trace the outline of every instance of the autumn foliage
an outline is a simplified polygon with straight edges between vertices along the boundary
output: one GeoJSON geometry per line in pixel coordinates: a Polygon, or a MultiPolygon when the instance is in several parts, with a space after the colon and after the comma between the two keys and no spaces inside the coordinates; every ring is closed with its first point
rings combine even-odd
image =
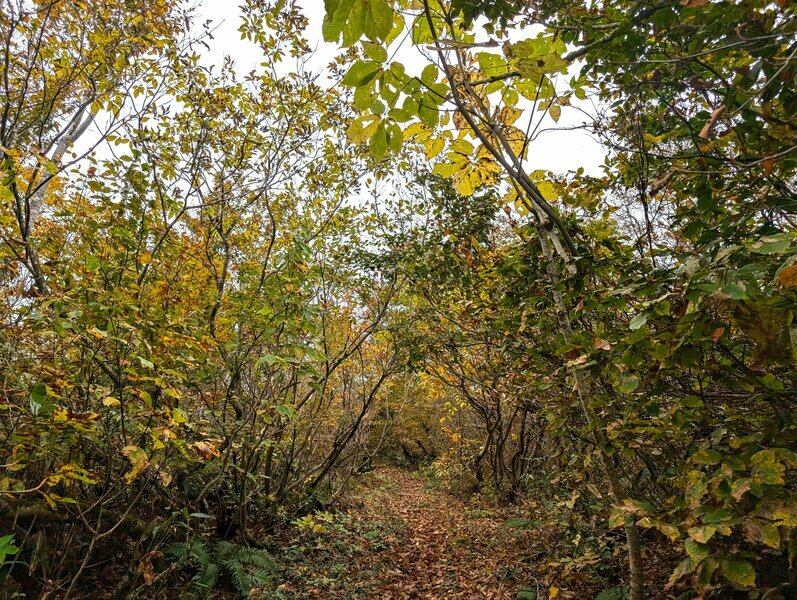
{"type": "Polygon", "coordinates": [[[322,33],[341,53],[322,69],[306,36],[308,12],[294,0],[248,0],[241,9],[240,33],[262,57],[258,69],[241,74],[231,58],[209,69],[202,60],[214,36],[182,1],[8,0],[0,17],[0,459],[0,589],[33,597],[170,597],[175,594],[265,597],[376,597],[644,598],[790,598],[797,588],[796,397],[797,193],[795,14],[789,2],[680,0],[644,2],[421,0],[325,0],[322,33]],[[555,174],[534,166],[560,127],[586,127],[606,152],[603,166],[555,174]],[[476,559],[470,576],[456,544],[478,549],[489,543],[473,523],[509,540],[500,553],[476,559]],[[340,582],[310,583],[297,548],[319,562],[338,556],[340,582]],[[433,584],[422,584],[418,559],[441,565],[433,584]],[[349,582],[346,560],[369,570],[374,580],[349,582]],[[401,535],[432,550],[406,551],[401,535]],[[364,540],[364,555],[345,554],[364,540]]]}

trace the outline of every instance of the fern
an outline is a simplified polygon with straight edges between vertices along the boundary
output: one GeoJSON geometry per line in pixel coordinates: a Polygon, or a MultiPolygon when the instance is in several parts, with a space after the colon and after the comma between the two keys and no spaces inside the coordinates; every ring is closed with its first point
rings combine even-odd
{"type": "Polygon", "coordinates": [[[595,598],[595,600],[628,600],[628,592],[626,586],[619,586],[604,590],[598,594],[595,598]]]}
{"type": "Polygon", "coordinates": [[[276,565],[270,555],[265,551],[227,542],[219,542],[210,547],[205,542],[185,542],[170,545],[166,551],[166,556],[169,560],[193,569],[195,573],[191,581],[193,586],[203,591],[207,591],[217,586],[222,567],[229,576],[237,592],[243,596],[247,595],[252,588],[264,587],[271,582],[276,570],[276,565]]]}
{"type": "Polygon", "coordinates": [[[245,596],[253,588],[263,587],[271,582],[276,569],[276,565],[268,553],[262,550],[225,542],[219,542],[216,546],[216,552],[219,562],[225,569],[233,581],[238,592],[245,596]]]}

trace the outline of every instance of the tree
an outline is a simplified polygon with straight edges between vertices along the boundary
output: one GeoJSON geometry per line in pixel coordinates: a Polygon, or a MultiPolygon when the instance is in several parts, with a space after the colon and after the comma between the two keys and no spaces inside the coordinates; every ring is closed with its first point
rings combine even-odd
{"type": "MultiPolygon", "coordinates": [[[[359,44],[363,54],[348,70],[342,82],[355,88],[355,105],[363,114],[348,131],[352,142],[367,141],[376,159],[405,139],[422,144],[438,173],[451,179],[458,192],[466,195],[503,177],[509,200],[536,223],[547,280],[572,379],[617,504],[640,489],[626,471],[642,459],[643,469],[657,480],[661,472],[642,451],[617,453],[616,413],[638,414],[640,394],[655,394],[654,416],[668,396],[664,373],[686,375],[681,389],[725,388],[731,381],[713,368],[714,363],[751,376],[742,346],[755,343],[763,355],[774,356],[773,343],[786,361],[759,372],[761,379],[729,384],[750,397],[778,395],[765,421],[790,430],[777,404],[788,401],[794,378],[782,370],[792,359],[783,336],[792,306],[789,276],[793,243],[793,174],[795,149],[789,137],[794,125],[788,116],[795,99],[792,82],[794,24],[785,6],[742,1],[731,8],[703,2],[609,5],[566,3],[519,6],[450,2],[330,2],[326,3],[325,37],[348,46],[359,44]],[[577,175],[568,183],[525,168],[537,106],[555,122],[570,104],[592,94],[611,110],[594,127],[613,150],[604,182],[577,175]],[[402,64],[388,60],[405,27],[414,46],[433,53],[420,76],[410,76],[402,64]],[[628,254],[614,213],[623,207],[633,224],[640,218],[642,235],[633,245],[639,257],[628,254]],[[675,327],[678,335],[647,346],[651,312],[662,318],[661,332],[675,327]],[[721,328],[711,303],[739,302],[730,323],[721,328]],[[561,77],[574,61],[584,61],[579,75],[563,88],[561,77]],[[610,348],[618,349],[619,369],[593,357],[610,348]],[[617,320],[629,323],[622,340],[594,337],[617,329],[617,320]],[[741,345],[730,351],[722,337],[732,330],[741,345]],[[750,268],[738,272],[733,257],[745,256],[750,268]],[[650,363],[661,365],[657,374],[643,372],[650,363]],[[778,263],[756,256],[777,254],[778,263]],[[485,27],[476,27],[477,17],[487,18],[485,27]],[[739,31],[739,22],[749,23],[749,31],[739,31]],[[482,49],[501,46],[501,54],[482,49]]],[[[741,587],[752,585],[755,571],[745,557],[726,545],[714,558],[704,546],[706,527],[729,534],[733,527],[708,515],[699,528],[689,521],[678,524],[702,539],[687,539],[688,556],[672,580],[697,570],[696,587],[711,586],[714,573],[741,587]]],[[[656,527],[674,540],[680,536],[679,528],[636,507],[623,517],[629,546],[631,597],[642,597],[642,566],[638,527],[656,527]]],[[[757,456],[774,446],[785,452],[777,472],[792,460],[781,439],[770,438],[762,421],[751,430],[737,421],[730,428],[736,436],[752,435],[753,446],[736,456],[757,456]]],[[[691,455],[691,444],[678,433],[680,416],[664,426],[691,455]]],[[[769,492],[781,499],[790,484],[778,475],[769,492]]],[[[721,494],[715,498],[730,515],[743,508],[721,494]]],[[[698,512],[705,509],[703,495],[686,501],[698,512]]],[[[692,471],[687,489],[705,476],[692,471]]],[[[682,402],[697,404],[690,392],[682,402]]]]}

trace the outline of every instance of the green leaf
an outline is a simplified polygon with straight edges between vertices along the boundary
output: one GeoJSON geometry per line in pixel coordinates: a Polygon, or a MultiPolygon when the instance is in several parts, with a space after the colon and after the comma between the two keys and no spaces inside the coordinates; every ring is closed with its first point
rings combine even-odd
{"type": "Polygon", "coordinates": [[[380,123],[370,141],[369,148],[371,155],[377,162],[382,160],[385,156],[388,148],[387,132],[384,123],[380,123]]]}
{"type": "Polygon", "coordinates": [[[679,564],[670,576],[668,584],[671,586],[685,576],[694,572],[696,567],[694,562],[691,558],[687,558],[679,564]]]}
{"type": "Polygon", "coordinates": [[[722,290],[723,293],[728,295],[731,299],[738,300],[743,300],[748,298],[748,294],[744,288],[738,285],[734,284],[730,284],[723,287],[722,290]]]}
{"type": "Polygon", "coordinates": [[[47,396],[47,386],[43,383],[38,383],[34,385],[29,394],[29,407],[32,415],[37,416],[45,404],[47,396]]]}
{"type": "Polygon", "coordinates": [[[784,484],[785,467],[779,461],[776,453],[772,450],[763,450],[751,456],[752,474],[753,482],[773,485],[784,484]]]}
{"type": "Polygon", "coordinates": [[[19,548],[14,545],[14,535],[12,534],[0,536],[0,567],[4,564],[7,556],[17,554],[19,548]]]}
{"type": "Polygon", "coordinates": [[[428,64],[423,70],[421,76],[421,80],[424,84],[428,86],[432,85],[436,81],[438,72],[437,66],[434,64],[428,64]]]}
{"type": "Polygon", "coordinates": [[[397,154],[401,149],[403,141],[403,132],[399,126],[394,123],[389,123],[386,125],[387,141],[388,149],[397,154]]]}
{"type": "Polygon", "coordinates": [[[421,121],[428,126],[432,127],[438,124],[439,114],[436,108],[437,105],[435,101],[434,97],[429,97],[433,95],[426,93],[423,97],[418,109],[418,114],[421,121]]]}
{"type": "Polygon", "coordinates": [[[731,528],[726,525],[717,525],[711,524],[709,525],[704,525],[690,528],[688,531],[689,536],[699,543],[707,543],[714,535],[716,533],[723,535],[730,535],[732,532],[731,528]]]}
{"type": "Polygon", "coordinates": [[[257,364],[258,367],[264,364],[272,365],[276,362],[277,358],[274,354],[268,354],[258,359],[257,364]]]}
{"type": "Polygon", "coordinates": [[[685,489],[685,499],[688,506],[693,508],[699,506],[703,497],[708,490],[707,480],[705,474],[698,470],[692,470],[687,475],[685,489]]]}
{"type": "Polygon", "coordinates": [[[682,405],[688,408],[699,408],[704,406],[703,401],[699,397],[690,395],[683,398],[680,401],[682,405]]]}
{"type": "Polygon", "coordinates": [[[294,418],[297,414],[296,410],[292,407],[287,405],[276,405],[276,412],[280,415],[290,419],[294,418]]]}
{"type": "Polygon", "coordinates": [[[356,87],[362,86],[374,79],[380,70],[380,63],[373,61],[358,61],[352,65],[342,79],[342,83],[349,86],[356,87]]]}
{"type": "Polygon", "coordinates": [[[635,315],[631,320],[628,327],[632,330],[637,330],[646,324],[649,318],[649,314],[645,312],[640,312],[635,315]]]}
{"type": "Polygon", "coordinates": [[[692,454],[690,458],[691,462],[695,464],[710,465],[718,464],[722,459],[722,454],[717,451],[709,449],[701,449],[692,454]]]}
{"type": "MultiPolygon", "coordinates": [[[[326,13],[322,25],[322,33],[325,41],[332,42],[337,42],[343,30],[344,26],[347,22],[352,9],[356,0],[325,0],[325,5],[326,13]]],[[[358,40],[361,35],[357,35],[358,40]]]]}
{"type": "Polygon", "coordinates": [[[677,527],[668,523],[648,517],[644,517],[637,522],[638,526],[645,528],[655,528],[665,535],[672,541],[677,540],[680,535],[680,532],[677,527]]]}
{"type": "Polygon", "coordinates": [[[725,508],[716,508],[709,511],[701,518],[704,523],[717,523],[724,522],[729,520],[733,517],[733,513],[729,510],[725,508]]]}
{"type": "Polygon", "coordinates": [[[122,449],[121,453],[128,458],[131,464],[131,469],[124,475],[124,479],[128,484],[135,480],[138,476],[149,464],[149,460],[145,451],[139,447],[134,445],[130,445],[122,449]]]}
{"type": "Polygon", "coordinates": [[[626,374],[621,378],[620,383],[618,387],[619,391],[623,393],[630,393],[634,391],[639,387],[640,382],[639,375],[632,373],[630,374],[626,374]]]}
{"type": "Polygon", "coordinates": [[[402,123],[409,121],[413,116],[407,111],[401,108],[393,108],[388,111],[388,117],[392,119],[397,122],[402,123]]]}
{"type": "Polygon", "coordinates": [[[687,555],[696,563],[698,563],[705,559],[709,554],[709,550],[707,545],[698,542],[692,539],[686,539],[684,544],[687,555]]]}
{"type": "Polygon", "coordinates": [[[362,43],[363,48],[366,56],[372,60],[379,63],[384,63],[387,59],[387,50],[382,45],[372,42],[366,42],[368,41],[362,43]]]}
{"type": "Polygon", "coordinates": [[[394,18],[394,13],[390,3],[386,0],[359,0],[358,5],[362,5],[362,9],[365,14],[365,22],[364,33],[372,40],[385,40],[393,28],[394,18]]]}
{"type": "Polygon", "coordinates": [[[484,73],[487,78],[493,77],[497,75],[501,75],[507,72],[508,68],[508,64],[503,56],[487,52],[481,52],[477,55],[480,68],[484,73]]]}
{"type": "Polygon", "coordinates": [[[771,522],[750,518],[745,523],[744,530],[748,541],[761,543],[776,550],[780,549],[781,543],[781,538],[778,526],[771,522]]]}
{"type": "Polygon", "coordinates": [[[541,181],[536,184],[537,188],[545,200],[549,202],[555,202],[558,198],[558,194],[556,186],[548,181],[541,181]]]}
{"type": "Polygon", "coordinates": [[[730,560],[724,563],[722,570],[723,574],[730,582],[743,587],[751,587],[755,586],[755,581],[756,577],[755,570],[752,564],[744,560],[730,560]]]}

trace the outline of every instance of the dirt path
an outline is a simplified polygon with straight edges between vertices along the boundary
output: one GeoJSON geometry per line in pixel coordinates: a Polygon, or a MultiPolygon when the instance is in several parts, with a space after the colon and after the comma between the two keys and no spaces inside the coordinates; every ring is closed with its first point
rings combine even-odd
{"type": "Polygon", "coordinates": [[[404,534],[388,542],[384,552],[387,569],[379,575],[378,598],[514,598],[523,587],[529,547],[528,531],[523,530],[524,521],[501,511],[475,509],[443,491],[430,490],[417,474],[395,468],[381,468],[374,473],[360,487],[355,497],[360,499],[359,517],[371,522],[399,521],[404,534]],[[511,527],[513,521],[522,527],[511,527]]]}
{"type": "Polygon", "coordinates": [[[440,490],[430,489],[418,474],[397,468],[383,467],[356,480],[340,511],[323,534],[306,536],[286,543],[287,551],[283,563],[293,563],[284,572],[280,598],[369,599],[514,599],[524,587],[536,588],[534,576],[538,567],[540,540],[526,512],[521,508],[501,509],[472,506],[440,490]]]}

